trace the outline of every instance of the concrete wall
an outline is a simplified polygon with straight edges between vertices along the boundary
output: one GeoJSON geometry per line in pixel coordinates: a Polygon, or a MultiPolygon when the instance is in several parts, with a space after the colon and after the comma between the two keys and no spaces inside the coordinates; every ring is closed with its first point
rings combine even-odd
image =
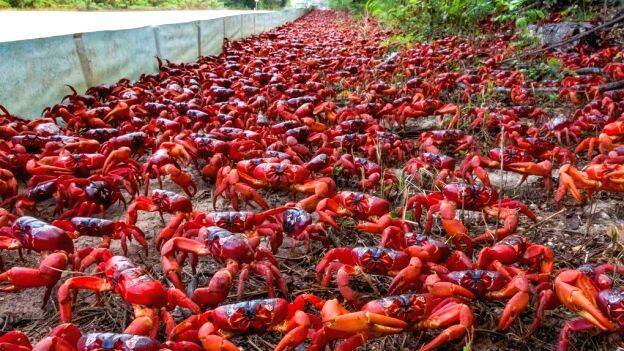
{"type": "Polygon", "coordinates": [[[143,73],[153,73],[157,71],[156,56],[176,62],[190,62],[202,55],[215,55],[220,54],[224,38],[236,40],[266,31],[305,15],[306,9],[290,9],[276,12],[236,15],[213,19],[124,30],[84,33],[39,39],[0,43],[0,101],[12,114],[31,119],[38,118],[44,107],[54,105],[70,92],[66,85],[71,85],[81,92],[90,86],[113,83],[122,78],[136,79],[143,73]]]}

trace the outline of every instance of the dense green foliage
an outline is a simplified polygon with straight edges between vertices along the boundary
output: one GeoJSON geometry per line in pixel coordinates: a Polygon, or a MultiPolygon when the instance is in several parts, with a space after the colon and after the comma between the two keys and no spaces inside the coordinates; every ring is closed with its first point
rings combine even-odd
{"type": "MultiPolygon", "coordinates": [[[[253,9],[255,6],[255,0],[0,0],[0,8],[33,9],[71,9],[88,10],[111,9],[196,9],[219,8],[253,9]]],[[[261,9],[277,9],[283,7],[287,4],[287,0],[260,0],[257,6],[261,9]]]]}
{"type": "Polygon", "coordinates": [[[570,1],[566,0],[330,0],[330,6],[336,9],[349,11],[355,14],[372,15],[394,28],[399,29],[407,40],[469,32],[478,32],[480,25],[489,18],[499,22],[510,22],[523,29],[529,24],[542,19],[549,10],[562,10],[572,17],[581,17],[585,8],[595,1],[591,0],[570,1]]]}

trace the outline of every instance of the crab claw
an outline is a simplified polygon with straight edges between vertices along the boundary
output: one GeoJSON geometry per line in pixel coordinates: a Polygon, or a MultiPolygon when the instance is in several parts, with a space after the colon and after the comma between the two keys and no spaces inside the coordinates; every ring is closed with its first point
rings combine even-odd
{"type": "Polygon", "coordinates": [[[198,334],[200,340],[204,350],[207,351],[239,351],[239,348],[234,345],[233,343],[221,336],[213,334],[217,332],[215,327],[211,322],[207,322],[199,329],[198,334]]]}
{"type": "Polygon", "coordinates": [[[525,310],[531,297],[529,284],[524,277],[510,282],[510,286],[505,291],[505,295],[514,293],[507,303],[499,320],[498,329],[505,330],[511,326],[518,316],[521,313],[525,310]]]}
{"type": "Polygon", "coordinates": [[[475,295],[469,290],[459,285],[448,282],[443,282],[437,274],[432,274],[426,278],[425,285],[430,293],[435,296],[441,297],[445,297],[460,296],[464,298],[470,299],[474,299],[475,295]]]}
{"type": "Polygon", "coordinates": [[[378,333],[389,334],[400,333],[407,327],[407,323],[401,320],[375,313],[364,311],[349,313],[345,313],[345,310],[335,298],[326,302],[321,311],[322,320],[326,327],[336,331],[352,333],[365,332],[369,331],[378,333]]]}
{"type": "Polygon", "coordinates": [[[393,295],[400,293],[407,290],[419,285],[420,281],[419,279],[422,271],[422,263],[419,258],[413,257],[411,260],[410,265],[402,269],[394,278],[391,284],[388,289],[388,294],[393,295]]]}
{"type": "Polygon", "coordinates": [[[455,202],[447,201],[442,201],[440,204],[440,214],[442,226],[447,234],[451,239],[453,243],[458,250],[461,250],[461,243],[463,242],[466,246],[466,252],[468,255],[472,255],[473,247],[472,239],[468,236],[468,230],[461,221],[455,218],[456,208],[455,202]]]}
{"type": "Polygon", "coordinates": [[[556,294],[561,303],[598,328],[603,331],[613,330],[617,327],[605,316],[594,302],[598,294],[598,292],[589,278],[579,270],[567,270],[560,273],[555,279],[554,285],[556,294]]]}
{"type": "Polygon", "coordinates": [[[584,201],[584,196],[580,193],[579,188],[594,189],[598,189],[600,186],[600,182],[590,180],[586,175],[569,164],[566,164],[561,167],[559,171],[559,186],[555,195],[555,201],[557,202],[561,201],[568,191],[577,201],[581,202],[584,201]]]}
{"type": "Polygon", "coordinates": [[[131,149],[127,147],[121,147],[115,150],[110,153],[106,159],[102,168],[102,173],[105,174],[109,172],[111,168],[120,163],[124,163],[134,164],[134,160],[131,157],[131,149]]]}
{"type": "Polygon", "coordinates": [[[193,197],[197,192],[197,187],[191,176],[186,173],[182,171],[173,164],[168,164],[161,167],[160,170],[162,174],[166,174],[170,176],[171,180],[181,187],[184,191],[189,197],[193,197]]]}
{"type": "Polygon", "coordinates": [[[0,350],[28,351],[32,350],[32,346],[27,335],[20,331],[9,331],[0,337],[0,350]]]}

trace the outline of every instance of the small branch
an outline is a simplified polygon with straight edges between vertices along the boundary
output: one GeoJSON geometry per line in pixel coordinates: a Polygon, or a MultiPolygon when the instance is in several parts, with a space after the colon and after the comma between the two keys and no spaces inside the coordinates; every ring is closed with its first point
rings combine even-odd
{"type": "MultiPolygon", "coordinates": [[[[620,80],[622,81],[617,81],[603,84],[598,86],[599,92],[603,92],[613,90],[624,88],[624,80],[620,80]]],[[[538,87],[531,89],[531,92],[537,94],[544,94],[557,93],[563,88],[559,87],[538,87]]],[[[575,85],[569,88],[577,91],[587,91],[596,86],[585,84],[575,85]]],[[[495,93],[505,94],[509,94],[512,90],[510,88],[502,87],[497,87],[493,89],[495,93]]]]}
{"type": "MultiPolygon", "coordinates": [[[[539,87],[531,89],[531,92],[536,93],[541,93],[546,94],[553,93],[557,93],[562,89],[559,87],[539,87]]],[[[494,93],[498,93],[508,94],[512,91],[511,90],[510,88],[502,87],[498,87],[494,88],[494,93]]]]}
{"type": "Polygon", "coordinates": [[[617,89],[624,88],[624,80],[619,81],[613,82],[612,82],[604,84],[600,86],[599,87],[600,92],[608,91],[617,89]]]}
{"type": "Polygon", "coordinates": [[[604,74],[604,70],[602,68],[598,67],[584,67],[576,70],[575,73],[579,75],[599,74],[604,74]]]}
{"type": "Polygon", "coordinates": [[[545,218],[540,221],[535,223],[526,229],[525,232],[527,232],[535,228],[540,226],[546,222],[550,221],[553,218],[565,212],[566,209],[564,208],[559,211],[545,218]]]}

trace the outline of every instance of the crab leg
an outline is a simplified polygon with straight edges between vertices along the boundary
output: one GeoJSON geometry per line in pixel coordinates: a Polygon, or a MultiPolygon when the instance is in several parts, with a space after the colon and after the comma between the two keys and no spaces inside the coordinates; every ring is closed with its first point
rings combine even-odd
{"type": "Polygon", "coordinates": [[[452,340],[463,337],[470,329],[474,322],[474,316],[471,310],[467,305],[457,303],[452,298],[447,302],[442,302],[431,314],[427,319],[420,322],[418,327],[429,329],[436,329],[442,327],[449,326],[431,341],[424,346],[420,351],[427,351],[432,350],[445,344],[452,340]]]}

